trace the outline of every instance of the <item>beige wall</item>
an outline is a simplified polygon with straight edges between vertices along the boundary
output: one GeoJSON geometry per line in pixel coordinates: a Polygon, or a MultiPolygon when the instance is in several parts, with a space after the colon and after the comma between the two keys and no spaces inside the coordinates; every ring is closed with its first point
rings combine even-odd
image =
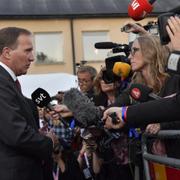
{"type": "MultiPolygon", "coordinates": [[[[81,36],[83,31],[109,31],[109,36],[111,41],[114,42],[122,44],[128,42],[128,34],[120,31],[121,27],[125,25],[125,24],[129,22],[133,22],[133,20],[129,18],[108,18],[106,19],[80,19],[74,20],[74,33],[76,38],[75,39],[76,60],[77,62],[83,59],[83,47],[82,40],[81,36]]],[[[100,62],[90,62],[86,63],[95,67],[98,71],[103,64],[104,66],[104,61],[100,62]]],[[[146,18],[146,19],[139,22],[139,23],[143,24],[147,24],[147,22],[154,20],[156,19],[154,18],[146,18]]]]}
{"type": "MultiPolygon", "coordinates": [[[[36,20],[0,20],[0,27],[10,26],[14,26],[26,28],[34,32],[62,32],[64,39],[64,46],[63,50],[64,58],[62,64],[48,65],[42,65],[33,63],[28,73],[31,74],[52,73],[59,72],[63,72],[73,74],[72,46],[71,39],[71,27],[70,20],[66,19],[58,19],[40,20],[36,20]]],[[[109,37],[112,42],[121,43],[127,43],[128,39],[127,33],[121,33],[120,28],[128,22],[133,22],[133,20],[129,18],[109,18],[97,19],[93,19],[74,19],[73,22],[75,50],[75,61],[78,62],[83,59],[83,54],[82,35],[81,37],[83,31],[109,31],[109,37]]],[[[91,65],[95,67],[99,70],[100,66],[104,64],[103,60],[102,62],[88,62],[87,64],[91,65]]],[[[157,19],[155,18],[147,18],[139,22],[142,24],[146,24],[149,21],[157,19]]]]}

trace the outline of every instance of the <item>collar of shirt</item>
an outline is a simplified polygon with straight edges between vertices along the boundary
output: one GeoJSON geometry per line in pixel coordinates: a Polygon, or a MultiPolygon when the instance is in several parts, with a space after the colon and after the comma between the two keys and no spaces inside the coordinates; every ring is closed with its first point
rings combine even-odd
{"type": "Polygon", "coordinates": [[[0,66],[2,66],[10,75],[15,82],[17,79],[17,78],[14,72],[6,65],[4,63],[0,62],[0,66]]]}

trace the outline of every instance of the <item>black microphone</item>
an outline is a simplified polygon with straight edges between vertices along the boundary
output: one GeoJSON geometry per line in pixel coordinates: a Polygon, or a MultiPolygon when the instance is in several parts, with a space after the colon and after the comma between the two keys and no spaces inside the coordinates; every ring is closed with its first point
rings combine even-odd
{"type": "Polygon", "coordinates": [[[129,89],[130,91],[130,96],[134,99],[140,102],[146,102],[150,100],[158,100],[163,98],[158,96],[152,92],[153,90],[153,89],[141,84],[132,84],[129,89]]]}
{"type": "Polygon", "coordinates": [[[115,43],[111,42],[97,42],[99,43],[95,43],[95,48],[98,49],[111,49],[120,45],[120,44],[115,43]]]}
{"type": "MultiPolygon", "coordinates": [[[[31,97],[33,101],[37,106],[43,108],[41,107],[46,107],[50,109],[50,110],[54,110],[53,105],[54,104],[51,104],[52,99],[51,98],[47,91],[41,88],[37,88],[31,95],[31,97]]],[[[60,116],[60,120],[64,125],[67,128],[69,128],[69,124],[60,116]]]]}

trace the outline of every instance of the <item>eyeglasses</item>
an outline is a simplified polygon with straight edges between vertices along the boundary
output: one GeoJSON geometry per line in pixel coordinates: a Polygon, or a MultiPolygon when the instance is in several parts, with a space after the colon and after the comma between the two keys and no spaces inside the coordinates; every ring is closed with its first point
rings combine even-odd
{"type": "Polygon", "coordinates": [[[133,47],[133,49],[132,47],[130,53],[133,57],[134,56],[136,52],[140,50],[140,48],[133,47]]]}
{"type": "Polygon", "coordinates": [[[91,80],[79,79],[78,78],[78,83],[81,84],[86,84],[90,82],[91,81],[93,80],[91,80]]]}

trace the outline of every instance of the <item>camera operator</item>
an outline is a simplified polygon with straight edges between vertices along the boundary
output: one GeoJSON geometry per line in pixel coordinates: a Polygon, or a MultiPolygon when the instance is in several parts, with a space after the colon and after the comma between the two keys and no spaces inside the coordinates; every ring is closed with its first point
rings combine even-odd
{"type": "MultiPolygon", "coordinates": [[[[140,104],[127,107],[114,107],[107,109],[104,113],[103,119],[105,120],[105,127],[111,129],[111,128],[116,129],[122,128],[125,124],[126,124],[132,127],[136,127],[142,125],[142,124],[146,124],[154,122],[159,122],[178,121],[180,120],[180,110],[179,112],[180,104],[180,95],[179,93],[175,96],[155,101],[152,101],[140,104]],[[119,123],[115,125],[111,122],[111,118],[108,116],[115,111],[118,118],[119,123]]],[[[166,27],[169,36],[171,41],[170,42],[170,46],[172,51],[180,51],[180,18],[176,16],[171,16],[168,20],[168,24],[166,27]]]]}

